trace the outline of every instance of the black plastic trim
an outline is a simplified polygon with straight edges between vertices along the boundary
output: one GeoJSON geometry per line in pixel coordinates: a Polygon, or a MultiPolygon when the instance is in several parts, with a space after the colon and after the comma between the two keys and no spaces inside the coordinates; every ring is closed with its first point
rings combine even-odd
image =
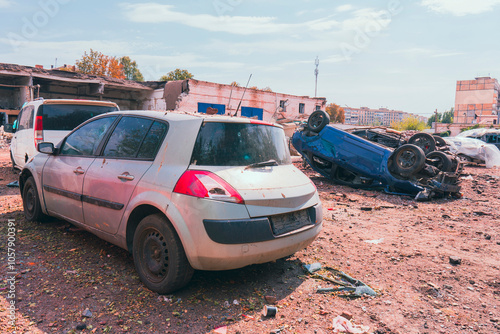
{"type": "Polygon", "coordinates": [[[211,220],[205,219],[203,222],[206,232],[212,241],[222,244],[243,244],[248,243],[261,242],[275,239],[268,218],[257,218],[255,219],[229,220],[211,220]]]}

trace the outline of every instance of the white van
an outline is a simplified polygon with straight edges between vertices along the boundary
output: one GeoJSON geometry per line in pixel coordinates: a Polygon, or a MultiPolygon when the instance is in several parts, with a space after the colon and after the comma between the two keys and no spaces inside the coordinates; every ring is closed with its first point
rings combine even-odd
{"type": "Polygon", "coordinates": [[[36,148],[39,143],[44,141],[48,142],[57,143],[66,136],[69,132],[82,123],[97,115],[113,111],[120,110],[114,102],[103,101],[60,99],[46,99],[40,98],[24,104],[19,114],[16,124],[13,129],[14,135],[11,142],[10,150],[12,163],[14,168],[22,169],[29,159],[38,153],[36,148]]]}

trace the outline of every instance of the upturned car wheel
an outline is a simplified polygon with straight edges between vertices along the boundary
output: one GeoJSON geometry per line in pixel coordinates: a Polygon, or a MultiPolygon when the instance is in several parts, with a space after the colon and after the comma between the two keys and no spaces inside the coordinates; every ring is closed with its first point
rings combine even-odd
{"type": "Polygon", "coordinates": [[[414,135],[408,140],[408,144],[412,144],[417,146],[421,148],[424,152],[426,154],[431,153],[429,152],[435,151],[436,147],[436,142],[433,136],[426,133],[418,133],[414,135]]]}
{"type": "Polygon", "coordinates": [[[133,256],[136,269],[142,282],[150,289],[160,294],[166,294],[179,289],[186,285],[192,277],[194,271],[188,261],[181,242],[174,229],[162,214],[153,214],[142,219],[138,226],[133,238],[133,256]]]}
{"type": "Polygon", "coordinates": [[[426,157],[434,162],[431,164],[440,170],[440,171],[447,172],[451,172],[453,168],[453,163],[451,157],[444,153],[440,151],[433,151],[435,152],[430,152],[426,157]]]}
{"type": "Polygon", "coordinates": [[[435,135],[433,136],[436,143],[436,146],[439,147],[443,147],[447,146],[446,142],[442,137],[438,135],[435,135]]]}
{"type": "Polygon", "coordinates": [[[30,176],[25,183],[23,190],[22,196],[25,218],[30,221],[42,221],[46,217],[42,211],[38,193],[36,185],[34,178],[30,176]]]}
{"type": "Polygon", "coordinates": [[[405,144],[394,151],[391,157],[393,163],[393,167],[396,173],[402,176],[407,177],[413,175],[417,173],[424,167],[425,163],[425,155],[422,149],[415,145],[409,144],[405,144]]]}
{"type": "Polygon", "coordinates": [[[324,111],[320,110],[316,110],[309,116],[307,125],[310,130],[314,132],[320,132],[330,121],[330,116],[324,111]]]}

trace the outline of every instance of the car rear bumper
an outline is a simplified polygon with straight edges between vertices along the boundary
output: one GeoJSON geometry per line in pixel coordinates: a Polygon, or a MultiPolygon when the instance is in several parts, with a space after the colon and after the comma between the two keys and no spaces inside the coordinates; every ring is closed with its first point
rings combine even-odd
{"type": "MultiPolygon", "coordinates": [[[[188,259],[192,267],[199,270],[227,270],[239,268],[249,265],[268,262],[288,256],[312,243],[322,229],[322,205],[318,202],[308,206],[289,208],[288,213],[304,211],[308,212],[311,219],[309,224],[288,230],[281,228],[288,223],[284,219],[276,224],[270,224],[270,220],[274,219],[277,215],[250,218],[244,205],[207,200],[178,194],[174,194],[173,198],[176,205],[167,207],[167,215],[179,235],[188,259]]],[[[272,208],[268,212],[277,213],[272,208]]],[[[284,215],[280,212],[278,216],[284,215]]]]}
{"type": "Polygon", "coordinates": [[[200,270],[227,270],[245,267],[249,265],[269,262],[291,255],[300,250],[305,248],[313,242],[321,231],[322,222],[302,231],[272,240],[261,242],[230,245],[219,244],[214,242],[210,248],[194,260],[194,268],[200,270]]]}

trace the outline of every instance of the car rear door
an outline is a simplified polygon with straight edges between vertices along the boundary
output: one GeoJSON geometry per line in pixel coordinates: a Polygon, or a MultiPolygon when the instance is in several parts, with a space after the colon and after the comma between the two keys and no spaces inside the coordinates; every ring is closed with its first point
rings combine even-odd
{"type": "Polygon", "coordinates": [[[30,146],[34,147],[34,136],[33,132],[34,112],[34,105],[28,105],[22,109],[19,115],[17,129],[13,136],[12,143],[14,143],[14,146],[12,150],[14,159],[17,166],[23,168],[27,161],[31,156],[31,151],[33,151],[29,149],[30,146]]]}
{"type": "Polygon", "coordinates": [[[132,116],[124,116],[113,131],[100,156],[95,159],[88,170],[84,180],[82,200],[85,224],[89,226],[110,234],[116,233],[126,207],[136,186],[142,177],[152,164],[158,149],[167,131],[167,124],[147,118],[132,116]]]}
{"type": "Polygon", "coordinates": [[[44,198],[46,207],[50,214],[59,216],[74,222],[83,223],[82,198],[82,192],[84,177],[89,167],[95,159],[95,155],[98,149],[100,143],[118,116],[111,116],[98,119],[88,123],[79,128],[69,135],[63,142],[58,154],[50,156],[43,168],[42,179],[44,198]]]}

